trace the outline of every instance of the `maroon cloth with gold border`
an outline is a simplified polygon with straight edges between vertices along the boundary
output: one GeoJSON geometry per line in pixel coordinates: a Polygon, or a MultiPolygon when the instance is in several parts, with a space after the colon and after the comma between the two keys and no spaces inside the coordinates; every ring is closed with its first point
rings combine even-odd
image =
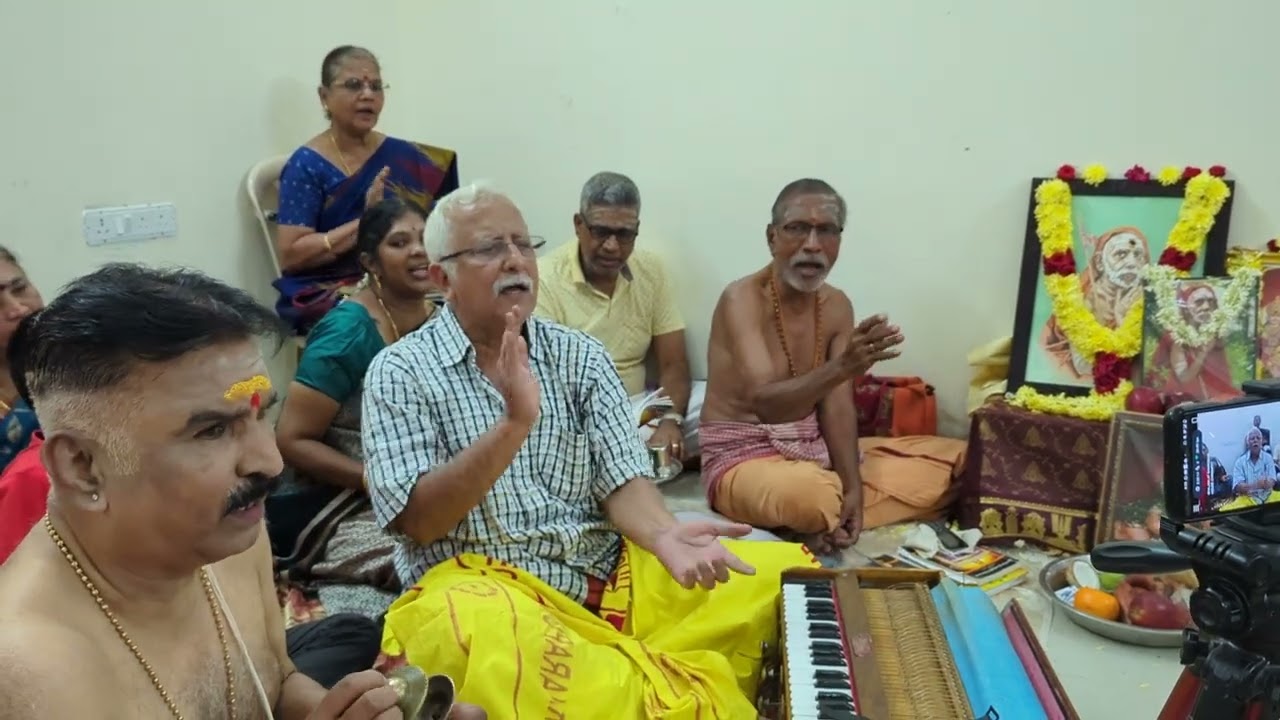
{"type": "Polygon", "coordinates": [[[1109,423],[1031,412],[996,400],[972,413],[968,456],[961,486],[959,513],[963,527],[980,527],[986,543],[1010,543],[1020,539],[1065,551],[1083,553],[1092,548],[1107,450],[1109,423]]]}

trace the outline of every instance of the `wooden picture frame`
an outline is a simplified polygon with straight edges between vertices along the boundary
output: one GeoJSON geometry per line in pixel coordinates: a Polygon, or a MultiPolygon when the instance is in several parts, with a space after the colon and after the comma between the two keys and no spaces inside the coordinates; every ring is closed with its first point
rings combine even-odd
{"type": "Polygon", "coordinates": [[[1115,414],[1111,421],[1100,495],[1098,519],[1095,532],[1095,545],[1115,540],[1140,540],[1159,539],[1159,517],[1165,513],[1163,486],[1165,469],[1164,454],[1163,415],[1121,411],[1115,414]]]}
{"type": "MultiPolygon", "coordinates": [[[[1119,270],[1108,270],[1104,267],[1112,255],[1104,255],[1113,240],[1129,240],[1146,244],[1148,264],[1156,262],[1167,245],[1167,239],[1184,201],[1185,181],[1167,187],[1154,181],[1106,180],[1097,186],[1071,179],[1075,260],[1088,296],[1122,293],[1128,308],[1142,293],[1142,279],[1124,268],[1133,262],[1133,257],[1118,259],[1119,270]],[[1122,286],[1108,275],[1113,272],[1121,277],[1122,286]],[[1099,278],[1097,291],[1093,290],[1093,278],[1099,278]]],[[[1035,188],[1041,183],[1055,178],[1033,178],[1030,187],[1030,199],[1019,282],[1007,390],[1012,393],[1025,384],[1043,393],[1062,393],[1076,396],[1088,394],[1093,386],[1091,373],[1056,330],[1051,303],[1045,291],[1040,239],[1037,233],[1035,188]]],[[[1190,274],[1214,276],[1224,274],[1232,204],[1230,195],[1220,210],[1206,239],[1205,249],[1190,274]]],[[[1234,189],[1234,181],[1225,181],[1229,189],[1234,189]]],[[[1135,362],[1135,377],[1139,370],[1135,362]]]]}
{"type": "Polygon", "coordinates": [[[1262,274],[1259,281],[1257,308],[1256,352],[1257,356],[1255,377],[1259,379],[1271,379],[1280,378],[1280,252],[1259,251],[1233,247],[1228,254],[1227,265],[1229,270],[1241,264],[1247,259],[1255,259],[1262,265],[1262,274]]]}

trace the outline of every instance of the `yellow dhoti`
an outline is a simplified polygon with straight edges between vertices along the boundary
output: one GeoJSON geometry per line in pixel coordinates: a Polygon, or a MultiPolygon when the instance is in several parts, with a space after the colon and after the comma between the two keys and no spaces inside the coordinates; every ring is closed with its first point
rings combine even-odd
{"type": "Polygon", "coordinates": [[[386,616],[383,651],[431,672],[447,674],[457,683],[459,700],[479,705],[495,718],[533,720],[568,718],[737,720],[756,717],[754,700],[761,662],[761,642],[777,640],[777,609],[781,571],[794,567],[817,567],[816,559],[800,545],[780,542],[724,541],[731,551],[756,568],[756,576],[734,575],[729,582],[712,590],[680,588],[654,556],[627,541],[616,577],[607,586],[597,615],[523,570],[479,555],[465,555],[431,569],[391,606],[386,616]],[[615,625],[600,616],[614,616],[615,625]]]}
{"type": "Polygon", "coordinates": [[[1266,499],[1260,502],[1258,499],[1250,495],[1245,495],[1239,496],[1224,504],[1217,508],[1218,511],[1226,511],[1258,506],[1262,504],[1268,504],[1280,502],[1280,492],[1273,490],[1266,499]]]}

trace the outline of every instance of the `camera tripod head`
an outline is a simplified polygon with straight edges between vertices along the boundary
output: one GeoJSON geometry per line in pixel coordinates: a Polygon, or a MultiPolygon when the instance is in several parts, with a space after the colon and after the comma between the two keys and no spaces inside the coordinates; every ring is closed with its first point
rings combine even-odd
{"type": "Polygon", "coordinates": [[[1181,662],[1201,679],[1203,689],[1191,718],[1241,718],[1249,704],[1262,701],[1269,717],[1280,717],[1280,520],[1269,508],[1253,513],[1223,518],[1213,530],[1200,530],[1166,518],[1161,518],[1161,543],[1111,542],[1094,547],[1090,561],[1099,571],[1128,574],[1161,574],[1193,569],[1200,587],[1191,594],[1189,611],[1197,628],[1184,630],[1181,662]]]}

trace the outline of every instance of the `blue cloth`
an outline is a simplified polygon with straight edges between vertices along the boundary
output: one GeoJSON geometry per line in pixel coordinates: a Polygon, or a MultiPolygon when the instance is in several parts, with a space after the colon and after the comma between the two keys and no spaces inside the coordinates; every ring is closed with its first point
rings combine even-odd
{"type": "Polygon", "coordinates": [[[930,593],[975,717],[982,717],[991,707],[1003,718],[1022,720],[1045,720],[1047,716],[1008,635],[999,612],[988,595],[980,587],[959,585],[944,578],[930,593]]]}
{"type": "Polygon", "coordinates": [[[21,400],[18,400],[0,420],[0,471],[3,471],[18,453],[27,447],[34,432],[40,428],[34,410],[21,400]]]}
{"type": "MultiPolygon", "coordinates": [[[[365,195],[379,172],[388,167],[387,192],[416,203],[429,212],[436,201],[458,187],[457,154],[449,150],[387,137],[366,163],[350,176],[313,149],[305,146],[298,148],[287,161],[281,173],[277,220],[280,225],[310,228],[318,232],[327,232],[360,217],[365,207],[365,195]]],[[[356,284],[363,273],[358,260],[358,252],[353,248],[328,265],[309,269],[297,274],[285,274],[273,284],[281,294],[275,309],[300,334],[305,334],[325,313],[337,304],[339,289],[356,284]]]]}

